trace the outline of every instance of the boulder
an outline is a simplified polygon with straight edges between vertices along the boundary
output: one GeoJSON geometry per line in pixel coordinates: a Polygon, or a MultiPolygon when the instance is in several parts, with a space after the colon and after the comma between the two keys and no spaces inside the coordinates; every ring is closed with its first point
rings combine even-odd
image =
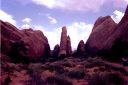
{"type": "Polygon", "coordinates": [[[128,5],[125,12],[125,13],[122,19],[121,20],[118,24],[115,31],[112,33],[111,37],[110,37],[106,40],[105,49],[106,47],[109,54],[110,56],[111,54],[111,59],[114,59],[121,60],[122,57],[127,57],[128,59],[128,5]]]}
{"type": "Polygon", "coordinates": [[[89,55],[95,55],[97,52],[98,51],[105,48],[106,41],[112,34],[116,29],[117,24],[114,22],[110,16],[105,16],[107,17],[99,17],[96,21],[93,28],[91,33],[85,45],[85,49],[86,51],[89,55]]]}
{"type": "Polygon", "coordinates": [[[123,17],[119,23],[117,24],[112,20],[110,16],[103,17],[98,19],[94,25],[93,29],[85,45],[85,49],[88,54],[91,55],[97,55],[104,56],[110,60],[121,60],[122,57],[128,57],[128,5],[125,12],[125,13],[123,17]]]}
{"type": "Polygon", "coordinates": [[[0,21],[1,23],[1,29],[0,27],[1,33],[1,51],[2,53],[11,57],[13,61],[18,62],[36,61],[40,60],[42,56],[43,57],[47,55],[45,54],[49,54],[50,50],[50,49],[47,38],[44,35],[41,31],[37,30],[30,29],[26,29],[20,30],[16,28],[16,27],[11,24],[7,22],[0,21]]]}

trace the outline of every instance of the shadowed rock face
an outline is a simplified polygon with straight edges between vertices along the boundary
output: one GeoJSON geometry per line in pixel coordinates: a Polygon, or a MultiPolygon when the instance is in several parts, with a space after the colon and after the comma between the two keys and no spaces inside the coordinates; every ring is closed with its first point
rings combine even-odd
{"type": "Polygon", "coordinates": [[[122,40],[128,42],[128,5],[125,12],[125,13],[123,17],[116,27],[116,30],[112,33],[111,37],[109,37],[106,43],[106,47],[111,48],[111,46],[115,43],[111,43],[113,42],[117,39],[121,38],[122,40]]]}
{"type": "Polygon", "coordinates": [[[105,46],[106,41],[112,34],[116,29],[117,24],[114,22],[110,16],[105,16],[107,17],[102,17],[98,18],[94,25],[93,29],[86,43],[85,48],[88,52],[90,54],[94,53],[92,54],[94,54],[99,50],[103,49],[105,46]]]}
{"type": "Polygon", "coordinates": [[[47,38],[44,35],[41,31],[35,31],[31,29],[18,30],[17,28],[9,23],[1,21],[1,30],[0,28],[1,32],[1,52],[4,54],[6,54],[12,58],[12,60],[13,60],[17,62],[17,61],[21,61],[21,63],[23,59],[23,62],[31,60],[29,61],[36,61],[41,60],[39,59],[47,54],[49,54],[50,50],[50,49],[47,38]]]}
{"type": "Polygon", "coordinates": [[[99,54],[103,56],[107,55],[108,56],[112,55],[113,56],[128,56],[128,6],[125,12],[125,14],[121,21],[117,24],[112,20],[110,16],[102,17],[98,18],[95,24],[94,25],[92,32],[90,35],[90,36],[86,43],[85,48],[86,52],[89,54],[94,54],[94,55],[98,53],[99,54]]]}
{"type": "Polygon", "coordinates": [[[69,35],[67,38],[67,47],[66,52],[67,50],[67,56],[70,57],[72,53],[72,50],[70,37],[69,35]]]}
{"type": "Polygon", "coordinates": [[[72,51],[71,48],[71,43],[70,38],[71,37],[67,36],[67,30],[65,26],[62,28],[61,36],[60,47],[59,57],[60,55],[61,57],[64,56],[62,57],[70,56],[72,51]]]}
{"type": "Polygon", "coordinates": [[[110,36],[106,42],[106,48],[107,46],[109,50],[110,48],[109,52],[110,51],[109,53],[113,55],[111,56],[115,56],[116,59],[121,59],[123,57],[128,57],[128,5],[125,12],[125,13],[122,19],[121,20],[118,24],[116,28],[116,29],[111,36],[111,38],[110,36]]]}
{"type": "Polygon", "coordinates": [[[84,56],[85,52],[85,50],[84,45],[85,45],[83,40],[81,40],[78,45],[77,50],[77,56],[84,56]]]}
{"type": "Polygon", "coordinates": [[[56,58],[58,57],[60,51],[60,47],[57,43],[57,45],[55,45],[53,52],[53,57],[56,58]]]}

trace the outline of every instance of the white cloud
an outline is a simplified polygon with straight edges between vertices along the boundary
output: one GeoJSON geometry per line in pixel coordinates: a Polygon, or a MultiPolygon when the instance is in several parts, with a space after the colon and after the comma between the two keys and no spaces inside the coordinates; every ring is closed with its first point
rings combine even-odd
{"type": "Polygon", "coordinates": [[[128,0],[123,0],[127,3],[128,3],[128,0]]]}
{"type": "Polygon", "coordinates": [[[68,32],[69,37],[70,35],[72,47],[74,49],[76,49],[80,40],[84,40],[84,42],[86,42],[90,34],[93,27],[93,25],[92,24],[88,24],[83,22],[74,22],[73,24],[67,27],[69,29],[67,30],[68,32]]]}
{"type": "Polygon", "coordinates": [[[119,23],[119,22],[122,18],[124,15],[124,13],[117,10],[116,9],[113,13],[113,15],[111,15],[112,19],[117,23],[119,23]]]}
{"type": "Polygon", "coordinates": [[[7,13],[2,10],[0,10],[0,19],[4,21],[9,22],[14,25],[16,26],[16,22],[13,18],[13,16],[7,13]]]}
{"type": "Polygon", "coordinates": [[[33,3],[35,4],[44,6],[48,8],[53,9],[53,8],[65,10],[76,11],[91,11],[95,12],[100,10],[100,8],[103,8],[101,7],[106,5],[111,6],[117,8],[126,8],[126,7],[128,4],[128,0],[25,0],[27,1],[18,0],[20,3],[24,4],[33,3]]]}
{"type": "Polygon", "coordinates": [[[33,20],[29,18],[25,18],[21,21],[24,23],[29,23],[33,20]]]}
{"type": "Polygon", "coordinates": [[[43,27],[39,25],[40,26],[34,26],[34,29],[37,30],[41,30],[48,39],[50,46],[51,49],[54,49],[54,47],[56,44],[60,44],[60,38],[61,32],[61,28],[54,29],[53,31],[45,30],[47,29],[43,27]]]}
{"type": "Polygon", "coordinates": [[[25,29],[30,28],[30,24],[32,20],[31,18],[27,18],[27,17],[23,19],[22,22],[24,23],[21,27],[21,29],[25,29]]]}
{"type": "Polygon", "coordinates": [[[24,24],[20,27],[23,29],[31,28],[30,27],[30,25],[28,24],[24,24]]]}
{"type": "Polygon", "coordinates": [[[47,15],[49,16],[47,16],[50,21],[51,24],[56,24],[57,22],[57,21],[54,17],[47,15]]]}
{"type": "MultiPolygon", "coordinates": [[[[67,26],[68,35],[70,36],[71,40],[71,44],[73,49],[76,49],[78,44],[80,40],[84,40],[86,43],[87,38],[88,40],[89,35],[91,32],[93,25],[92,24],[88,24],[83,22],[75,22],[71,24],[72,25],[67,26]]],[[[39,30],[40,30],[45,34],[43,35],[47,36],[51,49],[53,49],[56,44],[60,44],[60,40],[61,32],[62,31],[61,28],[63,27],[60,27],[56,29],[55,29],[52,31],[46,30],[41,26],[34,26],[34,29],[39,30]]]]}
{"type": "Polygon", "coordinates": [[[54,8],[66,10],[70,10],[83,11],[88,11],[89,10],[94,11],[98,11],[103,4],[104,6],[105,0],[32,0],[32,2],[38,5],[41,5],[46,6],[46,7],[51,9],[54,8]]]}
{"type": "Polygon", "coordinates": [[[32,0],[33,2],[39,5],[43,5],[48,7],[49,8],[53,8],[56,3],[54,2],[57,0],[46,0],[48,1],[44,0],[32,0]]]}

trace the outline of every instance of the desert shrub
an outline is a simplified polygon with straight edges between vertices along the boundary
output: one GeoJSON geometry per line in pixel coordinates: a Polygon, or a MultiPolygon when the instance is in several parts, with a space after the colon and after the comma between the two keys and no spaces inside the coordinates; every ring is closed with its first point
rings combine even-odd
{"type": "MultiPolygon", "coordinates": [[[[107,78],[107,82],[111,83],[109,84],[118,85],[124,85],[125,82],[123,78],[117,74],[111,73],[105,76],[107,78]]],[[[125,85],[126,85],[126,84],[125,83],[125,85]]]]}
{"type": "Polygon", "coordinates": [[[28,74],[29,74],[31,78],[32,79],[28,81],[27,80],[26,85],[43,85],[44,83],[43,79],[41,77],[41,72],[44,70],[42,69],[43,67],[41,63],[30,63],[28,67],[28,74]]]}
{"type": "Polygon", "coordinates": [[[44,80],[42,79],[40,74],[38,73],[32,73],[30,74],[31,80],[27,81],[26,80],[26,85],[44,85],[44,80]]]}
{"type": "Polygon", "coordinates": [[[106,66],[101,66],[100,65],[99,70],[103,72],[106,70],[105,67],[106,66]]]}
{"type": "Polygon", "coordinates": [[[4,72],[11,73],[13,72],[15,68],[15,64],[11,63],[5,64],[7,63],[3,63],[2,62],[1,67],[4,72]]]}
{"type": "Polygon", "coordinates": [[[55,76],[50,76],[52,77],[48,77],[46,80],[46,84],[59,85],[72,85],[72,83],[68,80],[64,78],[62,78],[55,76]]]}
{"type": "Polygon", "coordinates": [[[128,70],[127,70],[123,67],[121,67],[123,66],[119,64],[119,66],[117,63],[117,65],[113,63],[109,64],[111,63],[105,63],[104,65],[106,70],[110,71],[109,70],[119,71],[125,75],[128,75],[128,70]]]}
{"type": "Polygon", "coordinates": [[[54,65],[50,65],[49,68],[50,71],[55,71],[60,74],[63,73],[64,73],[64,68],[60,65],[56,64],[54,65]]]}
{"type": "Polygon", "coordinates": [[[28,72],[31,78],[31,80],[27,81],[26,84],[29,85],[42,85],[44,82],[41,77],[41,75],[40,75],[42,71],[41,68],[42,70],[42,64],[40,63],[32,63],[30,64],[29,64],[28,68],[28,72]]]}
{"type": "Polygon", "coordinates": [[[124,68],[112,65],[110,65],[111,68],[116,71],[119,71],[128,76],[128,70],[127,70],[124,68]]]}
{"type": "Polygon", "coordinates": [[[93,74],[95,75],[91,76],[91,80],[90,78],[89,83],[88,85],[107,85],[105,80],[103,80],[102,76],[101,76],[98,74],[93,74]]]}
{"type": "Polygon", "coordinates": [[[127,85],[125,81],[122,77],[117,74],[113,73],[105,72],[103,73],[97,73],[91,76],[91,79],[89,81],[89,85],[127,85]]]}
{"type": "Polygon", "coordinates": [[[44,70],[42,69],[44,69],[42,64],[40,63],[30,63],[28,66],[28,72],[32,73],[31,72],[33,73],[34,72],[40,72],[44,70]]]}
{"type": "Polygon", "coordinates": [[[11,78],[9,77],[11,76],[7,76],[4,80],[3,83],[1,80],[1,85],[9,85],[10,82],[12,82],[11,78]]]}
{"type": "Polygon", "coordinates": [[[94,60],[90,59],[88,60],[87,61],[84,65],[86,68],[91,68],[97,66],[103,66],[104,64],[104,63],[100,61],[102,60],[96,59],[94,60]]]}
{"type": "Polygon", "coordinates": [[[85,75],[86,74],[82,71],[70,71],[68,74],[69,77],[72,78],[79,79],[83,79],[85,75]]]}
{"type": "Polygon", "coordinates": [[[62,65],[66,67],[73,67],[75,65],[71,62],[64,62],[62,65]]]}
{"type": "Polygon", "coordinates": [[[17,41],[10,44],[12,44],[11,53],[10,51],[9,55],[11,59],[14,63],[20,63],[18,62],[23,63],[29,64],[28,63],[30,62],[28,57],[25,52],[27,51],[27,47],[26,49],[25,44],[23,41],[17,41]]]}

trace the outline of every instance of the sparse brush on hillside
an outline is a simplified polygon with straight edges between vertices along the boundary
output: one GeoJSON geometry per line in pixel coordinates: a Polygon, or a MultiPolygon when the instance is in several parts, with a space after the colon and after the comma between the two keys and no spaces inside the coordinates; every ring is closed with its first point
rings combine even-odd
{"type": "Polygon", "coordinates": [[[72,83],[68,80],[67,79],[56,76],[50,76],[52,77],[48,77],[46,81],[46,85],[72,85],[72,83]]]}
{"type": "Polygon", "coordinates": [[[89,85],[127,85],[127,82],[123,79],[125,78],[123,78],[117,74],[112,73],[108,72],[102,72],[104,73],[100,73],[96,74],[98,73],[92,75],[90,80],[89,81],[89,85]]]}

